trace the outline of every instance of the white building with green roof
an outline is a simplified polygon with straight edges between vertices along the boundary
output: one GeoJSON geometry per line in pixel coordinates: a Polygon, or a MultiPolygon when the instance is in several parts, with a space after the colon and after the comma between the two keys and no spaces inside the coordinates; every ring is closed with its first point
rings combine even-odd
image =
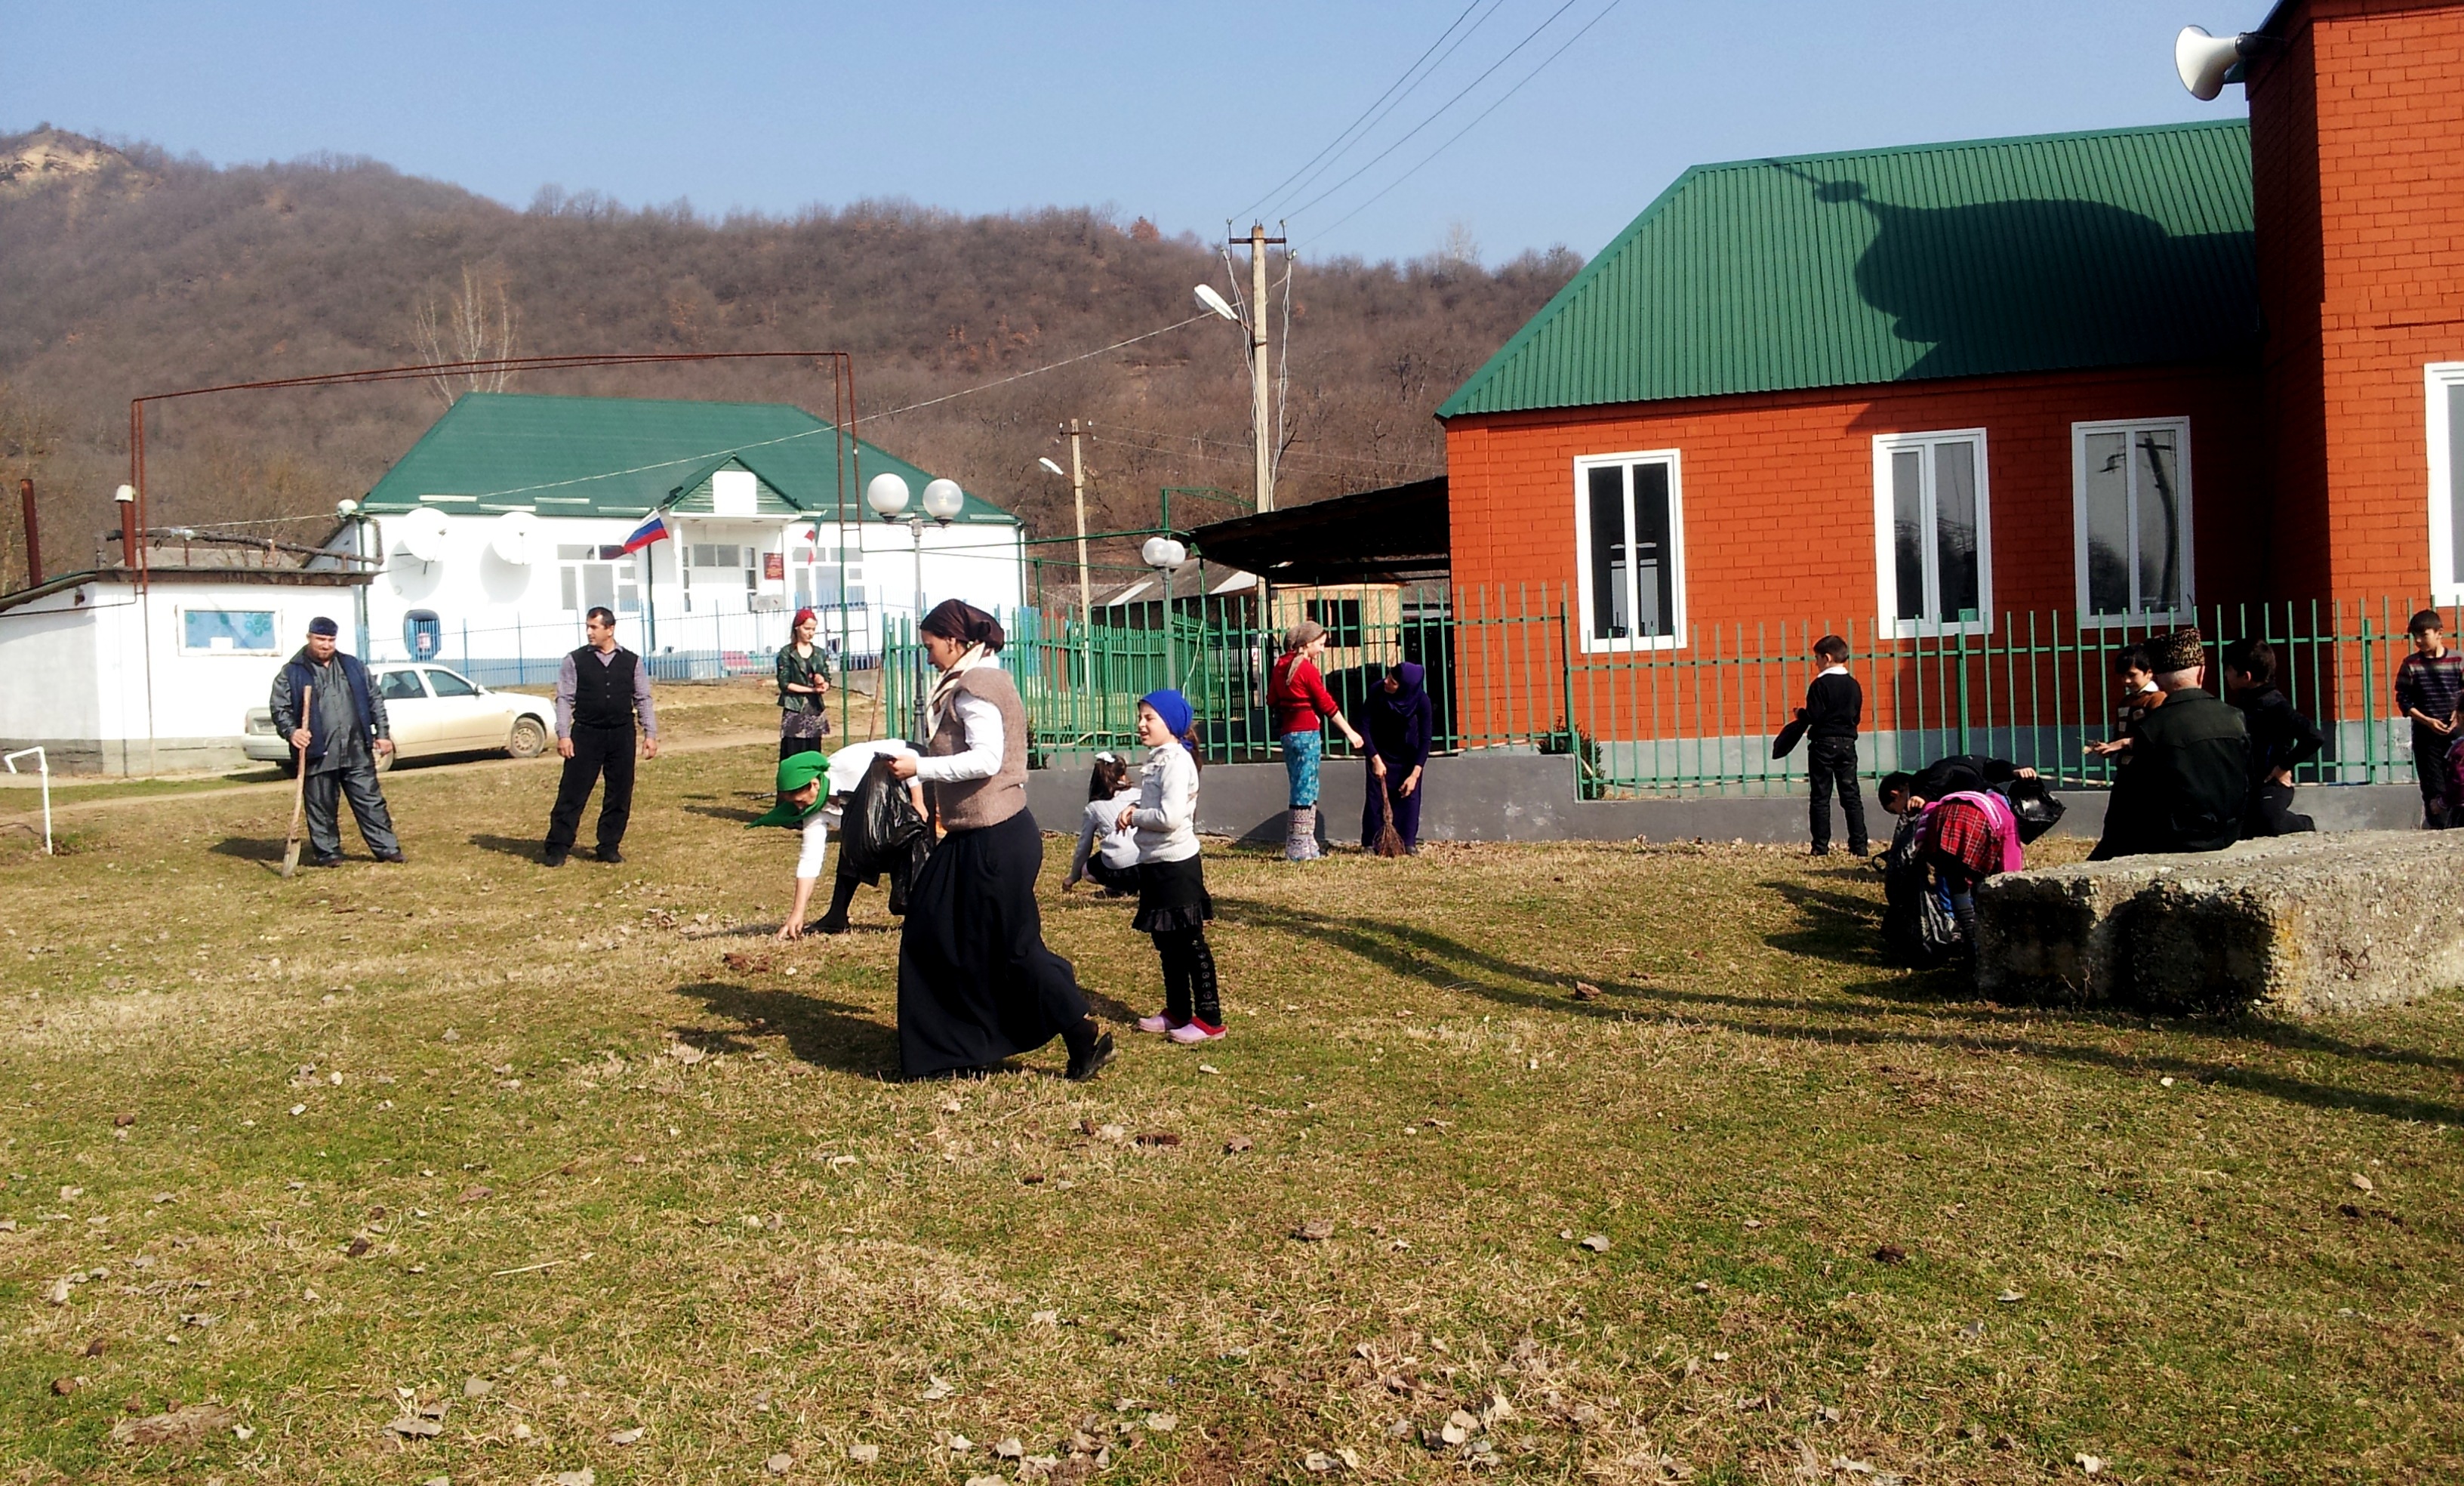
{"type": "Polygon", "coordinates": [[[792,405],[479,393],[463,395],[364,497],[357,525],[362,550],[381,560],[362,604],[360,644],[370,658],[447,658],[497,684],[552,679],[558,657],[579,643],[585,610],[602,604],[617,612],[621,642],[652,658],[657,675],[681,676],[766,668],[799,607],[821,610],[824,638],[854,658],[877,654],[884,620],[913,618],[919,584],[926,606],[954,596],[991,610],[1021,603],[1022,530],[1018,519],[972,493],[948,523],[886,523],[867,511],[864,488],[885,471],[907,480],[913,514],[932,475],[792,405]],[[656,518],[653,540],[633,540],[656,518]]]}

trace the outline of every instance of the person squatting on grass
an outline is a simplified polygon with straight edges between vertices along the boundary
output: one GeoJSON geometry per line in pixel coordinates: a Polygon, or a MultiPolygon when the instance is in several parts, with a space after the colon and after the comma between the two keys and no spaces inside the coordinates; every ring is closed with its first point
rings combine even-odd
{"type": "Polygon", "coordinates": [[[1332,720],[1356,752],[1365,747],[1361,735],[1346,718],[1325,685],[1316,662],[1327,647],[1327,631],[1315,621],[1304,620],[1288,629],[1283,640],[1283,654],[1268,673],[1267,702],[1287,767],[1289,791],[1286,854],[1287,860],[1315,860],[1322,854],[1318,841],[1316,816],[1323,743],[1322,720],[1332,720]]]}
{"type": "Polygon", "coordinates": [[[2459,704],[2464,704],[2464,657],[2449,650],[2443,638],[2443,617],[2432,608],[2413,613],[2408,626],[2415,650],[2400,663],[2395,681],[2395,705],[2411,722],[2411,739],[2424,811],[2423,829],[2441,830],[2458,825],[2458,802],[2450,796],[2446,760],[2456,735],[2459,704]]]}
{"type": "Polygon", "coordinates": [[[2245,838],[2270,837],[2316,831],[2312,818],[2293,811],[2296,788],[2292,771],[2322,751],[2325,740],[2314,722],[2297,710],[2274,681],[2277,662],[2274,648],[2263,640],[2245,637],[2226,645],[2221,663],[2228,699],[2242,713],[2249,739],[2249,788],[2243,832],[2245,838]]]}
{"type": "Polygon", "coordinates": [[[1919,858],[1928,866],[1947,898],[1962,947],[1972,956],[1976,941],[1974,887],[1987,876],[2024,868],[2024,853],[2017,818],[2008,800],[1988,783],[1988,775],[1999,773],[2002,781],[2035,777],[2034,771],[2016,769],[2004,761],[1961,755],[1939,761],[1921,775],[1894,772],[1881,780],[1878,793],[1884,808],[1897,815],[1912,818],[1919,858]],[[1949,787],[1937,796],[1923,792],[1927,782],[1949,787]]]}
{"type": "Polygon", "coordinates": [[[1062,886],[1065,892],[1090,878],[1110,897],[1125,896],[1136,890],[1138,852],[1133,829],[1122,827],[1117,820],[1125,808],[1134,804],[1140,791],[1131,783],[1128,763],[1108,750],[1096,755],[1090,773],[1087,805],[1069,868],[1062,886]]]}
{"type": "Polygon", "coordinates": [[[2109,796],[2103,832],[2090,860],[2106,860],[2132,854],[2219,851],[2240,838],[2249,800],[2251,754],[2244,716],[2205,689],[2205,640],[2194,627],[2153,637],[2145,643],[2157,684],[2166,694],[2164,704],[2140,720],[2128,767],[2119,771],[2109,796]]]}
{"type": "Polygon", "coordinates": [[[898,966],[898,1027],[903,1073],[913,1078],[988,1069],[1060,1036],[1069,1050],[1067,1077],[1089,1079],[1115,1055],[1112,1039],[1093,1020],[1070,963],[1044,944],[1034,885],[1045,856],[1041,834],[1026,803],[1027,718],[1016,686],[996,660],[1006,634],[990,614],[950,599],[929,612],[917,627],[924,650],[940,674],[927,699],[928,756],[899,755],[890,765],[897,779],[921,779],[945,834],[927,856],[909,895],[898,966]]]}
{"type": "Polygon", "coordinates": [[[341,864],[337,795],[347,800],[363,839],[378,862],[401,863],[405,858],[378,781],[375,760],[392,752],[394,745],[382,695],[372,687],[363,662],[338,648],[339,626],[333,619],[319,615],[310,622],[307,641],[275,677],[268,703],[276,729],[288,736],[297,757],[304,753],[307,770],[302,793],[314,867],[329,868],[341,864]],[[301,696],[309,695],[307,716],[301,716],[301,696]]]}
{"type": "Polygon", "coordinates": [[[1195,750],[1193,708],[1180,691],[1164,688],[1140,699],[1136,721],[1137,737],[1149,749],[1136,802],[1118,810],[1115,827],[1135,830],[1139,906],[1132,927],[1153,937],[1162,966],[1166,992],[1164,1012],[1140,1018],[1140,1031],[1166,1034],[1178,1043],[1202,1043],[1225,1035],[1215,963],[1203,930],[1215,914],[1205,884],[1194,816],[1200,777],[1195,750]]]}
{"type": "Polygon", "coordinates": [[[1831,797],[1836,787],[1848,829],[1850,853],[1860,859],[1870,854],[1870,842],[1858,776],[1858,743],[1863,699],[1860,685],[1846,667],[1851,649],[1842,636],[1828,633],[1816,641],[1813,653],[1821,669],[1807,690],[1806,704],[1795,715],[1807,727],[1810,789],[1809,818],[1812,855],[1826,856],[1831,849],[1831,797]]]}

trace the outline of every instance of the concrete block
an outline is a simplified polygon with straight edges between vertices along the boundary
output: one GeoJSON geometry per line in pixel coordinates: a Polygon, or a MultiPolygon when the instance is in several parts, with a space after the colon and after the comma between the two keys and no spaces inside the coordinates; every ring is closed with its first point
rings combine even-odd
{"type": "Polygon", "coordinates": [[[2321,833],[2240,844],[2223,853],[2139,857],[2010,875],[1979,889],[1978,990],[1995,1001],[2117,1006],[2164,1012],[2248,1011],[2299,1017],[2358,1011],[2464,984],[2464,918],[2452,909],[2454,839],[2415,831],[2321,833]]]}

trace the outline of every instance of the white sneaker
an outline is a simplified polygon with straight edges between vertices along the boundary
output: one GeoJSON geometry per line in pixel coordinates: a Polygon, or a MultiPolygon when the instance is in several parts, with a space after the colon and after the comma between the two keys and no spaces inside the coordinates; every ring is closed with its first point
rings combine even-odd
{"type": "Polygon", "coordinates": [[[1159,1034],[1168,1034],[1174,1031],[1174,1026],[1167,1017],[1161,1014],[1155,1014],[1139,1018],[1135,1026],[1140,1031],[1159,1034]]]}
{"type": "Polygon", "coordinates": [[[1170,1030],[1169,1035],[1176,1043],[1194,1044],[1223,1038],[1226,1030],[1221,1026],[1213,1026],[1194,1018],[1188,1023],[1170,1030]]]}

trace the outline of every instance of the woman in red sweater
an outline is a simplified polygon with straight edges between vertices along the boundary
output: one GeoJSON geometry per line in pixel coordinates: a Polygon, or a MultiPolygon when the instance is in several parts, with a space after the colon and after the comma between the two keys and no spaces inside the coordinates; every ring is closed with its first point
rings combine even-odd
{"type": "Polygon", "coordinates": [[[1284,637],[1284,653],[1270,670],[1267,692],[1268,706],[1285,759],[1289,782],[1287,849],[1287,860],[1311,860],[1321,856],[1315,821],[1323,741],[1321,721],[1331,719],[1356,751],[1363,747],[1363,741],[1328,691],[1316,662],[1327,646],[1327,632],[1319,623],[1306,619],[1293,626],[1284,637]]]}

